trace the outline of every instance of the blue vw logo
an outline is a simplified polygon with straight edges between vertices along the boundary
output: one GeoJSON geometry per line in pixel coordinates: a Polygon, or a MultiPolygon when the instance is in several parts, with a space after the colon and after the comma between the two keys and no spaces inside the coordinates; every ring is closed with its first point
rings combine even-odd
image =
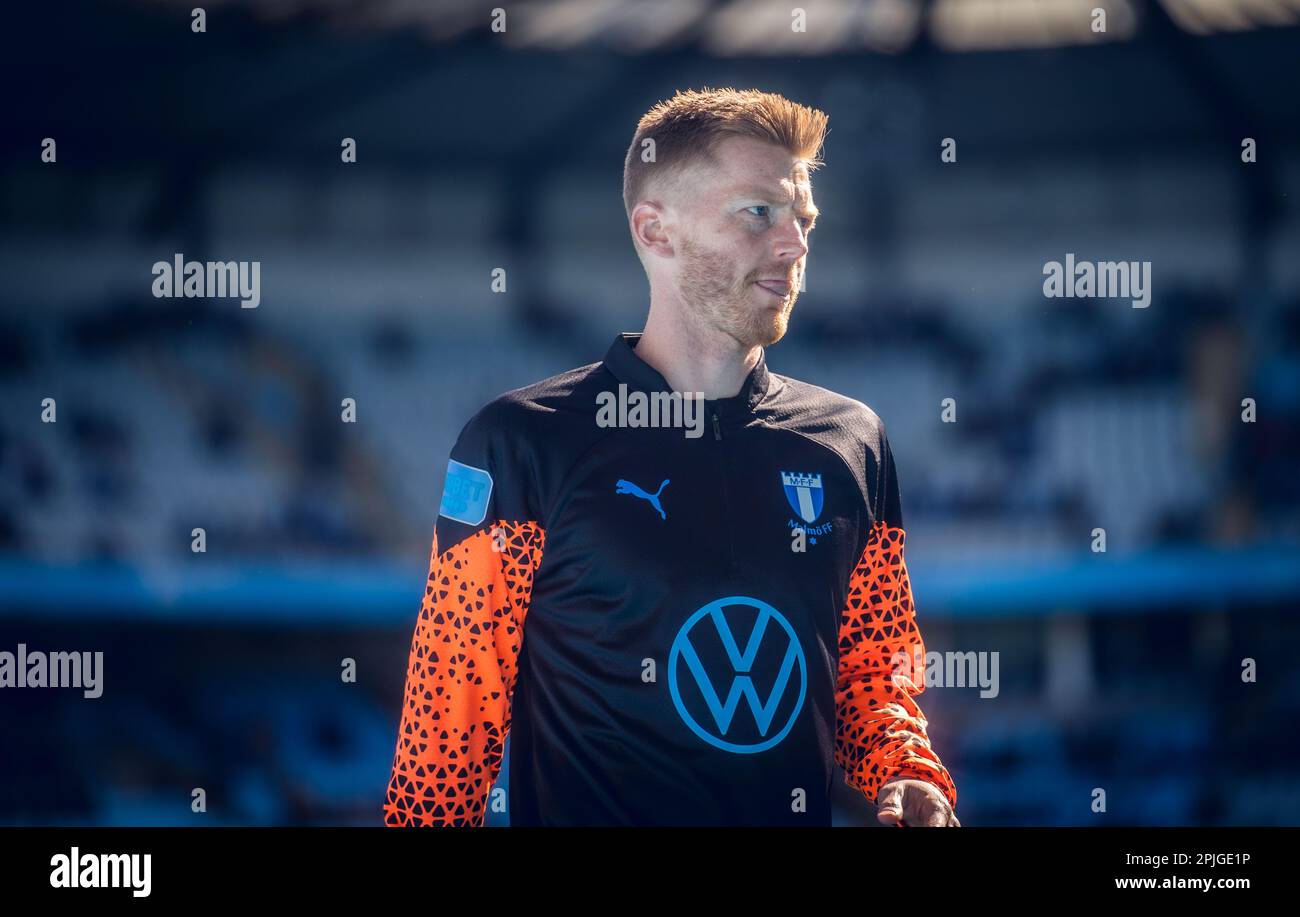
{"type": "Polygon", "coordinates": [[[693,613],[681,627],[671,647],[669,659],[669,689],[677,711],[689,728],[703,740],[722,750],[744,754],[763,752],[785,739],[802,709],[807,687],[807,663],[794,629],[780,612],[765,602],[747,596],[730,596],[710,602],[693,613]],[[753,609],[754,624],[742,653],[724,610],[730,607],[753,609]],[[699,708],[699,697],[711,716],[710,729],[692,714],[688,706],[699,708]],[[743,698],[753,718],[736,720],[735,713],[743,698]],[[769,736],[777,712],[788,710],[780,730],[769,736]],[[768,696],[761,698],[753,676],[757,668],[768,696]],[[730,679],[725,701],[719,699],[717,683],[725,683],[730,679]],[[792,677],[797,666],[797,699],[792,677]],[[693,703],[689,705],[682,696],[687,691],[693,703]],[[688,678],[678,678],[683,669],[688,678]],[[774,620],[779,628],[768,627],[774,620]],[[710,666],[717,676],[710,676],[710,666]]]}

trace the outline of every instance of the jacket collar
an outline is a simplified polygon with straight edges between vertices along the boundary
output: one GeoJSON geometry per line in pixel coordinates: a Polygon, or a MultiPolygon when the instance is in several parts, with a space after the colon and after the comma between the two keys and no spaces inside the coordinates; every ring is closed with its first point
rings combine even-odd
{"type": "MultiPolygon", "coordinates": [[[[626,383],[630,390],[672,392],[671,387],[658,371],[636,355],[635,348],[641,337],[641,332],[621,332],[616,336],[605,357],[604,364],[619,381],[626,383]]],[[[706,410],[717,413],[720,418],[726,420],[743,419],[752,415],[767,393],[770,379],[765,362],[765,349],[760,349],[759,360],[748,375],[737,394],[729,398],[705,400],[706,410]]]]}

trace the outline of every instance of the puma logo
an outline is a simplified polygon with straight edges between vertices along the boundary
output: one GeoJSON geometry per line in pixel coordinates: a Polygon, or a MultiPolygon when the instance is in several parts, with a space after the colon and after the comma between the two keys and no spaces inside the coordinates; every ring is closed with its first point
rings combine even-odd
{"type": "Polygon", "coordinates": [[[669,480],[665,479],[654,494],[650,494],[632,482],[620,478],[616,486],[616,494],[630,494],[636,497],[647,500],[659,513],[662,519],[666,520],[666,515],[660,503],[659,497],[664,487],[669,484],[669,480]]]}

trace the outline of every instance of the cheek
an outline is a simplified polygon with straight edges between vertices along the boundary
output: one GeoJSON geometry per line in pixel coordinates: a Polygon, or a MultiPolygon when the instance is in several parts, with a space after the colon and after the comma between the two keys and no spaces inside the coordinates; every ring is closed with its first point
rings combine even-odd
{"type": "Polygon", "coordinates": [[[732,249],[732,255],[736,268],[736,274],[742,278],[756,277],[759,271],[770,258],[766,257],[762,243],[757,236],[747,236],[738,240],[732,249]]]}

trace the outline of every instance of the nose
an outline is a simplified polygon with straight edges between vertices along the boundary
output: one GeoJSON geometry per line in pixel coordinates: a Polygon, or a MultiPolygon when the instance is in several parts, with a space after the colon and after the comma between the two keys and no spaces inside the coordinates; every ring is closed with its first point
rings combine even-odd
{"type": "Polygon", "coordinates": [[[778,259],[787,263],[797,261],[807,254],[809,248],[804,230],[798,219],[792,217],[782,225],[780,231],[776,234],[774,256],[778,259]]]}

